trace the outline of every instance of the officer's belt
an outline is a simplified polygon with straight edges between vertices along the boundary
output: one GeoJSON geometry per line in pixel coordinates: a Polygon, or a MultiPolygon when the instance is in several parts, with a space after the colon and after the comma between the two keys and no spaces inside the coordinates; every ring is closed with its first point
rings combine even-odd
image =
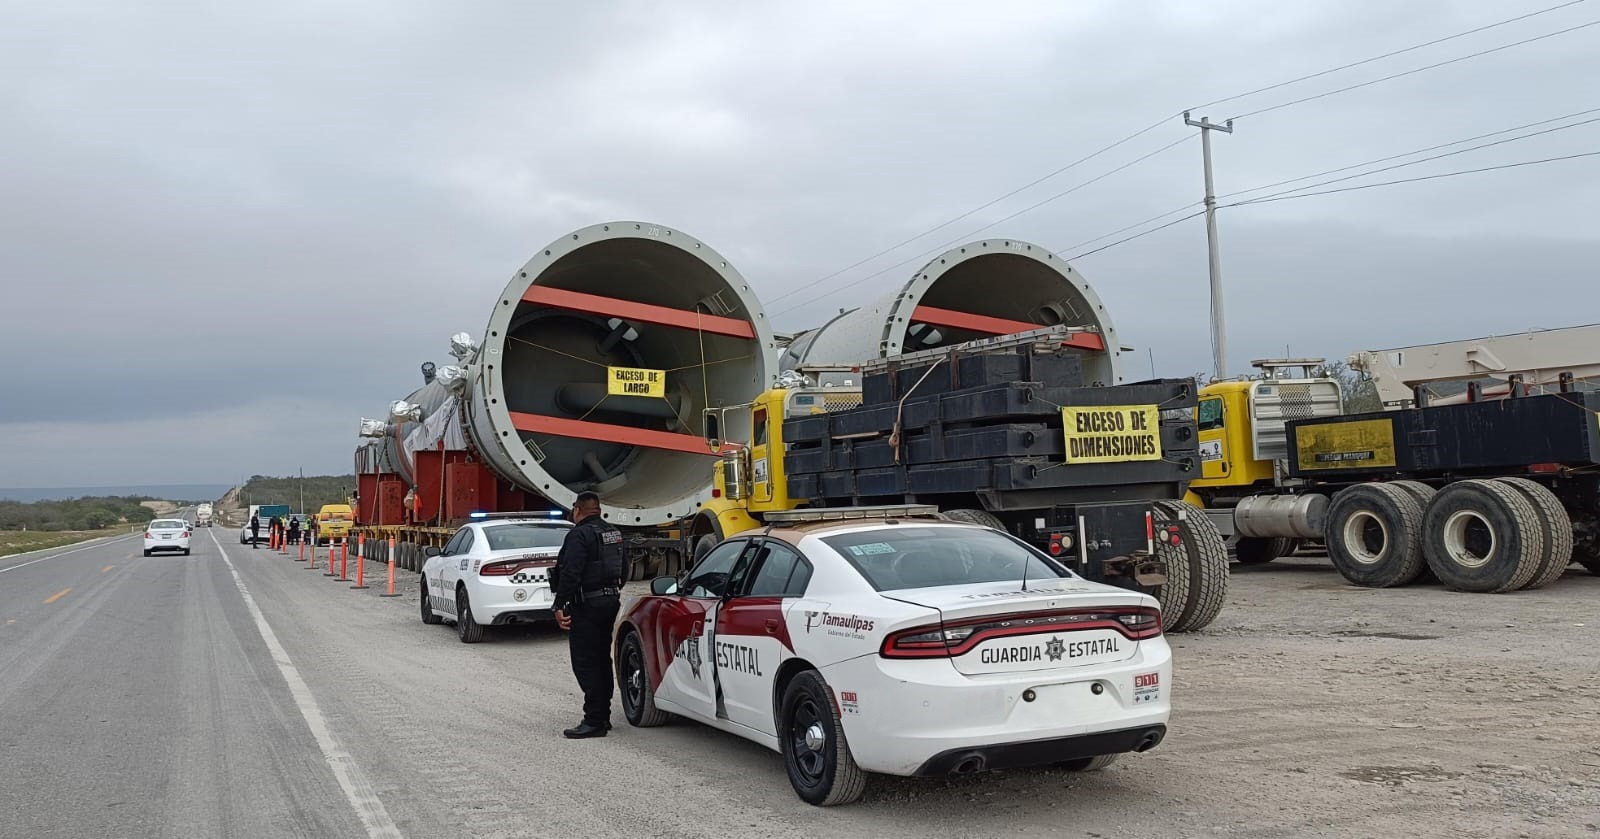
{"type": "Polygon", "coordinates": [[[595,590],[583,591],[580,593],[580,597],[585,600],[595,598],[613,596],[620,596],[620,590],[616,588],[604,588],[595,590]]]}

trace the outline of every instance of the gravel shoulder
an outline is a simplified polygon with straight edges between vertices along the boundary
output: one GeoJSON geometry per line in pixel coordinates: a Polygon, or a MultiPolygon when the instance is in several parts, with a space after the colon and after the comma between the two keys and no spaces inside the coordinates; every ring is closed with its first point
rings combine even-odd
{"type": "Polygon", "coordinates": [[[369,563],[369,591],[357,591],[289,560],[223,542],[340,735],[406,835],[537,836],[812,836],[830,830],[877,837],[1052,836],[1184,837],[1193,836],[1590,836],[1600,829],[1600,739],[1593,733],[1600,702],[1600,579],[1575,568],[1548,589],[1504,595],[1455,594],[1434,585],[1375,591],[1347,586],[1322,558],[1298,557],[1251,568],[1236,566],[1228,606],[1207,631],[1172,636],[1177,670],[1172,734],[1159,749],[1091,775],[1036,770],[945,781],[874,778],[862,803],[840,809],[813,809],[793,797],[776,753],[687,722],[646,731],[619,725],[605,740],[568,742],[558,734],[579,715],[563,634],[548,627],[498,629],[482,645],[462,646],[449,626],[423,626],[418,619],[416,575],[400,572],[397,598],[382,600],[383,566],[369,563]]]}

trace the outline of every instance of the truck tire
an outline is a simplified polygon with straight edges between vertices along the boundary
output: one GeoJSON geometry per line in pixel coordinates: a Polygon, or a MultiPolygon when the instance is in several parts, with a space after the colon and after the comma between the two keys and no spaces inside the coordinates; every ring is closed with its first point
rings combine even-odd
{"type": "MultiPolygon", "coordinates": [[[[1151,593],[1158,601],[1161,610],[1163,626],[1171,631],[1187,606],[1191,574],[1187,552],[1183,546],[1173,546],[1157,541],[1156,546],[1156,557],[1164,562],[1167,568],[1166,581],[1151,593]]],[[[1172,523],[1172,519],[1161,518],[1157,523],[1172,523]]],[[[1184,533],[1180,527],[1180,537],[1184,533]]]]}
{"type": "Polygon", "coordinates": [[[644,646],[637,630],[630,629],[624,637],[616,658],[617,680],[624,714],[630,725],[643,728],[660,726],[670,719],[669,713],[658,710],[653,698],[654,692],[644,660],[644,646]]]}
{"type": "Polygon", "coordinates": [[[1382,588],[1406,585],[1416,580],[1424,566],[1422,540],[1424,516],[1422,507],[1406,489],[1370,482],[1349,487],[1336,494],[1329,508],[1325,535],[1329,557],[1336,570],[1349,582],[1358,586],[1382,588]]]}
{"type": "Polygon", "coordinates": [[[1187,576],[1182,610],[1175,615],[1167,611],[1165,603],[1163,621],[1167,631],[1178,632],[1197,631],[1209,625],[1220,613],[1225,603],[1229,577],[1228,554],[1224,538],[1204,511],[1181,501],[1160,501],[1153,504],[1158,514],[1165,513],[1165,521],[1179,525],[1180,544],[1177,549],[1158,543],[1157,554],[1168,562],[1169,583],[1174,564],[1183,564],[1187,576]]]}
{"type": "Polygon", "coordinates": [[[1548,585],[1560,578],[1573,558],[1573,532],[1570,518],[1557,496],[1545,486],[1529,479],[1516,477],[1503,477],[1495,480],[1514,489],[1533,505],[1542,527],[1544,545],[1543,560],[1533,579],[1523,586],[1524,589],[1537,589],[1548,585]]]}
{"type": "Polygon", "coordinates": [[[1457,591],[1499,593],[1516,590],[1527,584],[1541,570],[1544,557],[1543,528],[1533,505],[1511,486],[1487,480],[1465,480],[1450,484],[1435,496],[1425,515],[1424,551],[1430,568],[1445,586],[1457,591]]]}
{"type": "Polygon", "coordinates": [[[786,687],[782,699],[778,733],[786,770],[794,790],[803,801],[818,806],[833,806],[851,803],[860,798],[865,788],[866,776],[853,758],[835,704],[831,689],[815,670],[806,670],[795,675],[786,687]]]}
{"type": "MultiPolygon", "coordinates": [[[[718,544],[721,540],[714,534],[707,533],[700,536],[694,543],[693,555],[691,565],[696,564],[718,544]]],[[[668,572],[673,576],[677,572],[668,572]]],[[[672,563],[668,562],[669,568],[672,563]]]]}
{"type": "Polygon", "coordinates": [[[954,509],[952,510],[942,511],[941,515],[947,520],[984,526],[1007,533],[1006,525],[998,518],[987,511],[975,509],[954,509]]]}
{"type": "Polygon", "coordinates": [[[1281,537],[1264,538],[1246,537],[1239,537],[1234,544],[1235,558],[1243,565],[1256,565],[1268,563],[1292,552],[1295,540],[1291,538],[1281,537]]]}

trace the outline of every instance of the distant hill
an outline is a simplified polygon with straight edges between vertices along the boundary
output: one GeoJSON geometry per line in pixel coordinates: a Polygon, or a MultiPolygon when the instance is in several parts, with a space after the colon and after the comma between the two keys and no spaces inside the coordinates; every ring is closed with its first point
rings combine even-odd
{"type": "Polygon", "coordinates": [[[241,488],[224,488],[227,494],[219,493],[214,496],[224,508],[262,504],[288,504],[294,511],[315,512],[323,505],[333,503],[345,503],[355,490],[355,475],[338,475],[278,477],[252,476],[241,488]]]}
{"type": "Polygon", "coordinates": [[[27,503],[49,500],[67,500],[80,498],[127,497],[136,497],[177,501],[204,501],[217,498],[230,488],[225,484],[124,485],[83,487],[10,488],[0,487],[0,499],[27,503]]]}

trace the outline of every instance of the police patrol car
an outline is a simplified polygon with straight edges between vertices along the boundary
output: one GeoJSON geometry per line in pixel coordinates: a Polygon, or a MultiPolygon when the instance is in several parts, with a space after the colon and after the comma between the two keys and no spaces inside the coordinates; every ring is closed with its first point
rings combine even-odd
{"type": "Polygon", "coordinates": [[[1170,711],[1171,661],[1156,600],[1141,593],[1086,581],[1027,544],[992,528],[942,521],[932,507],[899,507],[797,510],[766,515],[770,528],[733,537],[712,548],[682,579],[659,577],[619,621],[616,659],[624,712],[632,726],[654,727],[674,713],[746,737],[780,752],[795,792],[812,805],[844,804],[861,796],[867,772],[906,776],[935,776],[1050,764],[1078,770],[1099,769],[1124,752],[1150,750],[1163,739],[1170,711]]]}
{"type": "Polygon", "coordinates": [[[453,621],[463,644],[481,641],[485,626],[554,619],[549,576],[567,532],[573,524],[557,518],[559,511],[547,515],[524,513],[492,516],[478,513],[452,537],[443,549],[426,548],[420,599],[421,620],[425,625],[453,621]]]}

